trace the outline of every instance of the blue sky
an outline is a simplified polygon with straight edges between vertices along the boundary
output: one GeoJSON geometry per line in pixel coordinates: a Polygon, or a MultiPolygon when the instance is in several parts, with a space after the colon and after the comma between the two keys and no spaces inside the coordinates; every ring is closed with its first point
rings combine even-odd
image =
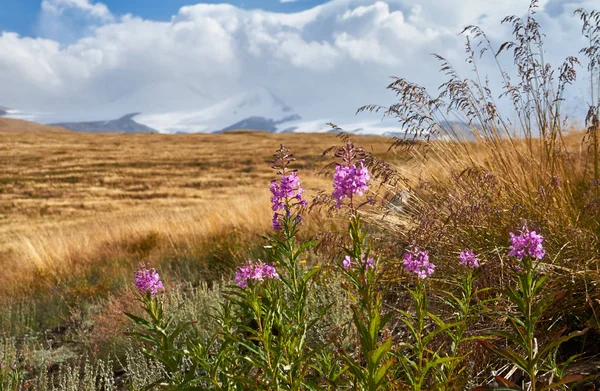
{"type": "MultiPolygon", "coordinates": [[[[433,94],[445,80],[432,53],[440,54],[451,62],[463,77],[469,77],[470,66],[464,61],[464,36],[458,35],[466,25],[479,24],[495,45],[510,39],[511,28],[500,23],[504,15],[525,15],[531,0],[327,0],[299,0],[292,2],[245,0],[231,0],[228,6],[220,2],[202,3],[192,0],[0,0],[0,105],[17,110],[26,118],[44,122],[114,119],[128,113],[138,112],[160,130],[176,122],[199,124],[233,97],[275,95],[308,123],[321,126],[328,122],[366,128],[365,120],[380,123],[380,116],[355,115],[356,109],[367,104],[393,105],[395,96],[385,89],[392,75],[427,86],[433,94]]],[[[575,55],[587,43],[581,37],[579,20],[572,15],[576,7],[598,8],[598,0],[540,0],[537,17],[547,38],[545,59],[557,68],[566,56],[575,55]]],[[[571,96],[564,104],[584,108],[588,86],[584,70],[580,68],[578,82],[569,89],[571,96]]],[[[501,81],[493,59],[480,59],[478,66],[483,75],[490,75],[491,86],[500,94],[501,81]]],[[[265,112],[249,115],[268,115],[270,106],[261,105],[265,112]]],[[[501,58],[502,63],[512,68],[511,58],[501,58]]]]}
{"type": "MultiPolygon", "coordinates": [[[[36,36],[40,33],[37,25],[41,8],[41,0],[1,0],[0,11],[0,31],[13,31],[26,36],[36,36]]],[[[183,6],[201,3],[200,1],[188,0],[136,0],[132,1],[124,0],[108,0],[103,1],[113,13],[122,15],[129,13],[147,19],[162,21],[168,21],[183,6]]],[[[214,4],[225,3],[231,4],[244,9],[261,9],[276,12],[295,12],[311,8],[326,2],[322,0],[300,0],[282,3],[276,0],[232,0],[227,2],[219,1],[203,1],[202,3],[214,4]]]]}

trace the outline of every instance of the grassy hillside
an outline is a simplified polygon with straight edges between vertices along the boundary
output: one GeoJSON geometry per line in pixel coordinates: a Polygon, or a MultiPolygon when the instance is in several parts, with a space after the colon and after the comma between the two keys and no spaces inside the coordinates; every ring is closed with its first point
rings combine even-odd
{"type": "MultiPolygon", "coordinates": [[[[268,185],[273,176],[270,166],[271,154],[281,143],[293,145],[297,156],[296,167],[302,170],[305,188],[330,188],[329,180],[315,175],[326,163],[321,151],[340,141],[332,134],[317,135],[299,134],[276,135],[260,132],[233,132],[217,135],[206,134],[186,135],[127,135],[34,131],[33,125],[24,128],[16,121],[13,126],[1,133],[0,143],[2,171],[0,175],[0,253],[8,271],[0,276],[0,291],[11,295],[13,287],[23,287],[22,282],[39,273],[57,276],[77,274],[80,266],[128,254],[127,247],[151,235],[161,238],[155,246],[188,245],[235,228],[251,233],[259,233],[269,225],[268,185]]],[[[389,145],[384,137],[359,137],[360,141],[380,155],[384,156],[389,145]]]]}
{"type": "Polygon", "coordinates": [[[45,125],[34,122],[24,120],[5,118],[0,117],[0,132],[5,133],[12,133],[35,132],[67,132],[69,131],[61,127],[51,126],[45,125]]]}

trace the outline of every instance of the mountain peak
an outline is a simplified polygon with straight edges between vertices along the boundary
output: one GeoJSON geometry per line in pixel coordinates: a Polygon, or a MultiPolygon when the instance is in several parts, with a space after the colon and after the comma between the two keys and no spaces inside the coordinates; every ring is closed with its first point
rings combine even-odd
{"type": "Polygon", "coordinates": [[[133,120],[133,118],[141,114],[140,112],[136,112],[132,113],[126,114],[116,120],[118,121],[126,121],[133,120]]]}
{"type": "Polygon", "coordinates": [[[70,122],[54,124],[53,125],[62,127],[77,132],[102,133],[158,133],[155,129],[139,123],[132,119],[141,113],[131,113],[114,120],[85,122],[70,122]]]}
{"type": "Polygon", "coordinates": [[[196,111],[183,111],[143,114],[136,118],[137,122],[145,124],[162,132],[169,133],[183,132],[187,133],[200,132],[216,132],[239,128],[262,130],[278,132],[280,123],[301,118],[284,101],[267,88],[262,87],[243,92],[222,100],[196,111]]]}

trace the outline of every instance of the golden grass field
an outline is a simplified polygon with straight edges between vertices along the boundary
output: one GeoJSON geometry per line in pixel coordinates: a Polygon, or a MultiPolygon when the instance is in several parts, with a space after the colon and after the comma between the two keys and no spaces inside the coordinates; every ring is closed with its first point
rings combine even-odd
{"type": "MultiPolygon", "coordinates": [[[[222,134],[167,135],[151,134],[82,134],[22,121],[4,119],[0,124],[0,222],[0,257],[4,271],[0,276],[0,290],[5,291],[38,274],[54,274],[58,279],[62,274],[74,274],[87,263],[106,258],[108,252],[116,256],[128,244],[152,234],[160,235],[164,246],[178,247],[186,243],[193,244],[233,228],[254,232],[263,232],[270,226],[269,181],[277,176],[271,168],[272,155],[281,143],[291,149],[297,159],[295,166],[300,169],[304,187],[326,189],[331,186],[330,179],[318,176],[316,172],[332,160],[321,157],[323,150],[342,141],[334,135],[294,134],[277,135],[251,131],[222,134]]],[[[386,137],[358,137],[365,148],[378,154],[385,154],[390,143],[386,137]]]]}
{"type": "MultiPolygon", "coordinates": [[[[18,288],[28,286],[40,275],[51,275],[54,284],[66,277],[85,274],[91,264],[131,256],[129,249],[149,237],[155,237],[158,256],[192,249],[232,230],[255,234],[268,232],[271,219],[269,183],[277,175],[271,168],[272,155],[282,142],[296,155],[295,167],[300,169],[304,188],[309,189],[331,189],[331,179],[316,174],[333,159],[321,157],[327,147],[343,143],[335,134],[274,134],[252,131],[242,131],[220,134],[169,135],[153,134],[93,134],[77,133],[24,121],[3,119],[0,123],[0,222],[0,258],[4,271],[0,276],[0,293],[11,294],[18,288]]],[[[376,136],[357,136],[356,143],[388,161],[395,163],[400,172],[414,180],[424,177],[441,181],[467,166],[486,165],[506,173],[502,176],[516,183],[524,178],[514,166],[527,152],[524,143],[516,145],[510,140],[483,149],[479,143],[432,143],[427,165],[420,164],[421,158],[407,164],[405,152],[389,151],[390,139],[376,136]]],[[[314,213],[307,220],[307,226],[316,232],[323,227],[324,217],[314,213]]],[[[574,132],[567,140],[568,149],[574,152],[581,149],[581,133],[574,132]]],[[[532,185],[525,183],[515,187],[526,189],[532,185]]]]}

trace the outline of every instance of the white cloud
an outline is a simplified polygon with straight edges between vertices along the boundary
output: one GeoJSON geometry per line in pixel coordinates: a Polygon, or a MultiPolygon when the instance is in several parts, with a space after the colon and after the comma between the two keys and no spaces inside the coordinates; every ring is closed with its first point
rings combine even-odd
{"type": "Polygon", "coordinates": [[[74,42],[81,37],[87,35],[93,35],[95,28],[102,24],[114,22],[115,18],[111,13],[106,5],[98,2],[94,3],[89,0],[43,0],[41,4],[41,10],[37,25],[37,31],[41,37],[57,40],[63,42],[74,42]]]}
{"type": "MultiPolygon", "coordinates": [[[[226,4],[214,5],[204,4],[182,7],[170,22],[146,20],[128,15],[115,15],[102,3],[89,0],[43,0],[38,38],[21,37],[14,33],[2,33],[0,40],[0,104],[24,110],[55,113],[39,119],[47,121],[114,117],[132,111],[155,113],[176,109],[187,110],[198,109],[241,92],[266,86],[307,119],[348,120],[359,106],[370,103],[392,104],[394,97],[385,91],[390,75],[403,76],[435,88],[442,82],[437,63],[429,54],[437,52],[452,60],[462,73],[469,69],[463,58],[463,38],[456,35],[468,24],[482,24],[495,44],[507,38],[511,27],[499,25],[505,14],[522,14],[527,10],[528,0],[510,0],[499,2],[472,0],[393,0],[372,2],[367,0],[334,0],[303,12],[286,14],[257,10],[247,11],[226,4]]],[[[550,42],[548,58],[556,65],[559,58],[575,53],[584,43],[579,37],[579,23],[572,15],[573,9],[586,3],[561,3],[545,0],[538,15],[550,42]]],[[[592,6],[595,0],[586,0],[592,6]]]]}
{"type": "Polygon", "coordinates": [[[88,0],[43,0],[41,6],[43,12],[51,12],[57,14],[61,14],[70,9],[76,9],[84,12],[95,18],[105,21],[112,21],[113,17],[106,5],[102,3],[92,3],[88,0]]]}

